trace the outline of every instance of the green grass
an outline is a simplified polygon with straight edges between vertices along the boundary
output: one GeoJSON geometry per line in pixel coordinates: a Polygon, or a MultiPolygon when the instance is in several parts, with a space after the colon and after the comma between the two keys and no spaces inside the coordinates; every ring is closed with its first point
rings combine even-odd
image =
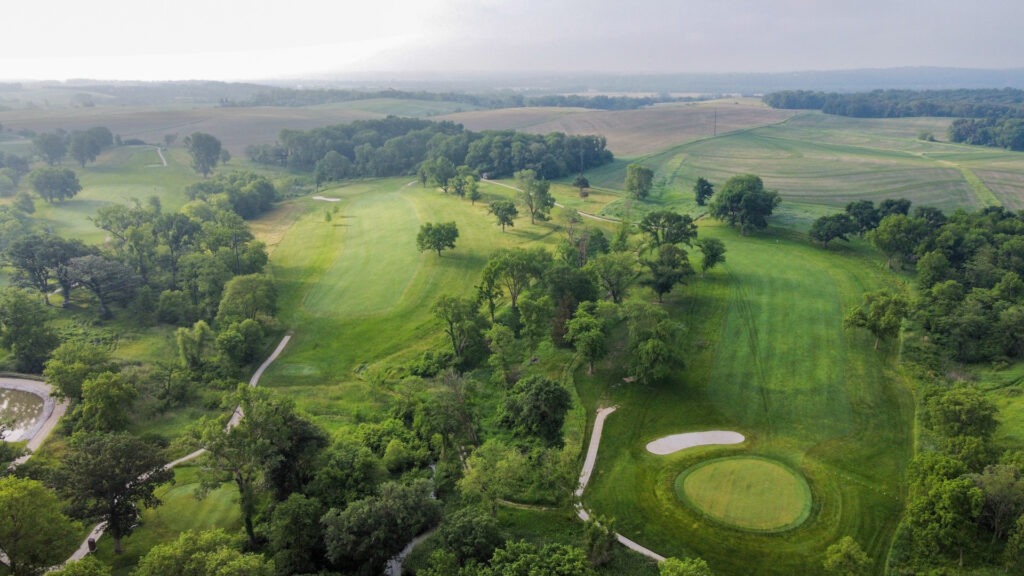
{"type": "Polygon", "coordinates": [[[674,484],[678,498],[715,520],[740,529],[767,532],[782,531],[797,527],[808,517],[812,505],[810,489],[799,473],[775,461],[759,457],[735,456],[701,462],[681,473],[674,484]]]}
{"type": "MultiPolygon", "coordinates": [[[[287,230],[268,241],[274,245],[270,269],[280,292],[280,322],[296,333],[285,354],[267,371],[265,384],[283,389],[329,428],[345,425],[376,409],[381,396],[374,383],[376,367],[412,359],[424,350],[446,346],[429,306],[442,294],[471,296],[483,265],[496,248],[549,241],[557,235],[552,224],[531,225],[523,217],[503,234],[486,211],[486,199],[475,204],[409,183],[407,179],[388,179],[354,183],[323,192],[324,196],[342,198],[340,203],[318,202],[308,198],[295,199],[266,217],[287,230]],[[460,234],[456,248],[438,255],[415,250],[415,237],[421,222],[456,221],[460,234]],[[332,212],[331,221],[326,221],[324,211],[332,212]]],[[[487,183],[482,190],[489,197],[512,192],[487,183]]]]}
{"type": "Polygon", "coordinates": [[[122,541],[123,552],[120,556],[113,553],[113,540],[105,536],[98,541],[97,557],[105,563],[112,566],[115,575],[128,575],[142,556],[155,545],[172,541],[181,533],[188,530],[201,530],[222,528],[230,532],[242,529],[236,488],[231,484],[224,484],[201,500],[194,497],[198,486],[198,470],[193,466],[175,468],[175,483],[159,487],[156,494],[163,502],[158,508],[144,509],[139,525],[132,535],[122,541]]]}
{"type": "MultiPolygon", "coordinates": [[[[666,304],[688,327],[683,355],[688,365],[667,384],[647,389],[621,384],[621,357],[606,359],[599,380],[577,373],[581,396],[587,406],[617,405],[621,408],[606,421],[600,459],[584,500],[592,512],[616,518],[622,533],[663,555],[699,554],[721,574],[769,573],[774,574],[817,573],[824,549],[842,535],[853,535],[881,565],[902,507],[901,488],[903,469],[911,454],[912,399],[909,389],[894,373],[895,350],[873,351],[869,335],[842,330],[842,318],[847,308],[860,301],[862,293],[886,284],[888,273],[861,241],[824,252],[801,236],[776,229],[746,238],[727,228],[709,223],[701,226],[700,235],[723,238],[728,249],[726,265],[668,298],[666,304]],[[786,464],[806,476],[814,502],[807,522],[784,536],[742,532],[706,521],[676,498],[674,483],[680,471],[700,462],[725,455],[764,456],[786,464]],[[742,446],[693,448],[670,456],[653,456],[643,449],[647,442],[669,434],[706,429],[729,429],[741,432],[749,439],[742,446]]],[[[653,294],[636,294],[650,300],[653,294]]]]}

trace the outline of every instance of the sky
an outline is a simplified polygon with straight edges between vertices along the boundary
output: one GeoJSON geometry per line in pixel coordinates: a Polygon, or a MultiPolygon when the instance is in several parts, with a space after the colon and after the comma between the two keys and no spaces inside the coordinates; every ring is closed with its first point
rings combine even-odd
{"type": "Polygon", "coordinates": [[[245,80],[306,77],[350,72],[457,73],[485,72],[734,73],[932,66],[971,68],[1024,68],[1024,0],[284,0],[53,0],[46,2],[24,0],[5,7],[4,25],[0,29],[0,79],[245,80]]]}

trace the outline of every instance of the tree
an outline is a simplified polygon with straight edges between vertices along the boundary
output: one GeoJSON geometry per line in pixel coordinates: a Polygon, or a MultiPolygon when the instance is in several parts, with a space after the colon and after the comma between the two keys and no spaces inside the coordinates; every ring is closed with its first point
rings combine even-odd
{"type": "Polygon", "coordinates": [[[448,248],[455,249],[455,242],[459,235],[455,221],[444,223],[426,223],[421,226],[416,241],[418,250],[421,252],[425,250],[435,250],[440,258],[442,250],[448,248]]]}
{"type": "Polygon", "coordinates": [[[344,510],[332,509],[326,513],[321,521],[325,529],[325,539],[328,557],[345,570],[363,576],[369,576],[382,573],[387,561],[401,550],[409,540],[437,522],[440,517],[440,504],[432,497],[430,482],[420,478],[407,485],[391,482],[381,485],[378,495],[350,503],[344,510]]]}
{"type": "Polygon", "coordinates": [[[74,197],[82,188],[74,171],[66,168],[40,168],[35,170],[28,176],[34,191],[43,199],[50,204],[74,197]]]}
{"type": "Polygon", "coordinates": [[[701,264],[701,277],[703,278],[706,272],[718,264],[725,262],[725,257],[726,249],[724,243],[720,240],[716,238],[703,238],[696,241],[697,246],[703,256],[701,264]]]}
{"type": "Polygon", "coordinates": [[[578,354],[588,362],[588,374],[593,374],[594,362],[607,354],[607,338],[605,320],[598,314],[597,305],[593,302],[582,302],[571,319],[567,324],[566,340],[573,344],[578,354]]]}
{"type": "Polygon", "coordinates": [[[307,493],[316,498],[327,508],[343,508],[349,503],[373,495],[381,481],[385,478],[386,472],[379,458],[367,447],[353,439],[339,438],[328,448],[320,454],[317,468],[307,488],[307,493]]]}
{"type": "Polygon", "coordinates": [[[685,244],[689,247],[697,234],[697,228],[690,215],[681,215],[668,210],[659,210],[646,213],[639,224],[640,230],[648,235],[650,244],[655,247],[670,244],[685,244]]]}
{"type": "Polygon", "coordinates": [[[596,573],[591,569],[585,552],[579,548],[562,544],[547,544],[540,548],[523,541],[506,543],[503,547],[496,550],[490,561],[490,570],[482,572],[483,576],[555,575],[592,576],[596,573]]]}
{"type": "Polygon", "coordinates": [[[75,516],[106,522],[106,532],[114,539],[115,554],[122,553],[121,540],[131,534],[139,516],[138,505],[153,507],[161,503],[153,491],[160,485],[173,480],[173,470],[163,467],[164,459],[161,453],[150,445],[128,433],[78,434],[72,438],[72,450],[64,457],[59,474],[62,488],[69,501],[69,505],[75,516]]]}
{"type": "Polygon", "coordinates": [[[627,166],[625,185],[626,191],[639,201],[648,198],[653,186],[654,171],[640,164],[632,163],[627,166]]]}
{"type": "Polygon", "coordinates": [[[24,372],[40,373],[52,350],[58,346],[59,338],[47,322],[48,313],[43,304],[22,289],[9,287],[0,291],[0,345],[9,350],[14,357],[16,370],[24,372]]]}
{"type": "Polygon", "coordinates": [[[572,400],[567,390],[560,384],[542,376],[533,375],[521,379],[506,396],[501,409],[499,419],[500,425],[511,430],[516,436],[537,438],[550,446],[560,446],[562,442],[561,429],[572,400]]]}
{"type": "Polygon", "coordinates": [[[192,159],[192,164],[195,171],[206,177],[210,174],[220,160],[220,155],[222,146],[220,140],[210,134],[199,132],[195,132],[188,136],[184,139],[183,144],[190,155],[192,159]]]}
{"type": "Polygon", "coordinates": [[[264,274],[249,274],[236,276],[225,284],[217,314],[217,323],[222,326],[248,319],[259,320],[271,317],[276,313],[276,290],[271,279],[264,274]]]}
{"type": "Polygon", "coordinates": [[[75,410],[76,429],[94,432],[106,432],[122,430],[128,427],[133,404],[140,394],[134,383],[121,372],[102,372],[85,380],[82,385],[82,395],[81,402],[75,410]]]}
{"type": "Polygon", "coordinates": [[[42,294],[45,303],[49,304],[48,298],[52,273],[49,237],[36,233],[31,234],[15,239],[8,247],[5,253],[6,259],[15,269],[13,279],[16,285],[37,290],[42,294]]]}
{"type": "Polygon", "coordinates": [[[857,225],[851,217],[845,213],[839,213],[820,217],[813,222],[808,234],[811,239],[821,243],[823,248],[827,248],[828,243],[834,239],[838,239],[849,242],[847,235],[857,231],[857,225]]]}
{"type": "Polygon", "coordinates": [[[538,178],[536,173],[532,170],[522,170],[515,173],[515,180],[520,190],[519,198],[530,214],[531,224],[535,224],[537,219],[544,221],[548,220],[550,209],[555,205],[555,200],[550,194],[550,182],[542,178],[538,178]]]}
{"type": "Polygon", "coordinates": [[[979,519],[981,523],[991,531],[993,542],[1005,539],[1012,528],[1015,521],[1024,514],[1024,476],[1018,466],[1010,464],[987,465],[982,473],[972,475],[973,480],[985,495],[985,502],[979,519]]]}
{"type": "Polygon", "coordinates": [[[753,229],[763,229],[767,227],[767,218],[781,202],[777,192],[765,190],[761,178],[755,175],[749,174],[732,177],[726,181],[710,205],[711,216],[726,222],[731,226],[739,226],[742,236],[753,229]]]}
{"type": "Polygon", "coordinates": [[[352,172],[352,161],[347,157],[334,150],[329,150],[321,160],[316,163],[314,171],[314,177],[317,190],[323,183],[328,182],[341,180],[349,176],[352,172]]]}
{"type": "Polygon", "coordinates": [[[112,576],[111,568],[97,559],[95,556],[86,556],[80,560],[65,563],[62,568],[47,573],[51,576],[112,576]]]}
{"type": "Polygon", "coordinates": [[[504,233],[506,226],[514,227],[514,218],[519,214],[514,202],[507,200],[497,200],[490,203],[488,211],[496,217],[498,226],[499,225],[504,233]]]}
{"type": "Polygon", "coordinates": [[[863,238],[867,232],[876,228],[881,220],[881,216],[871,200],[861,200],[849,203],[845,208],[845,213],[849,215],[856,225],[859,236],[863,238]]]}
{"type": "Polygon", "coordinates": [[[320,521],[325,511],[319,501],[314,498],[309,498],[299,493],[293,493],[274,508],[267,531],[269,549],[277,574],[284,576],[294,574],[315,574],[323,567],[326,551],[320,521]]]}
{"type": "Polygon", "coordinates": [[[179,535],[176,541],[156,545],[139,560],[138,566],[133,574],[137,576],[189,576],[204,575],[227,576],[275,576],[274,564],[257,553],[241,553],[238,539],[221,529],[205,531],[187,531],[179,535]]]}
{"type": "Polygon", "coordinates": [[[844,320],[844,326],[848,328],[854,327],[868,329],[875,337],[874,347],[877,351],[880,340],[895,338],[899,333],[903,319],[909,315],[909,304],[902,294],[885,290],[880,290],[864,294],[864,303],[850,310],[844,320]]]}
{"type": "Polygon", "coordinates": [[[928,409],[928,421],[932,428],[947,437],[976,437],[988,440],[999,425],[995,417],[998,412],[997,406],[983,393],[974,387],[960,385],[952,388],[929,399],[927,403],[928,409]]]}
{"type": "Polygon", "coordinates": [[[87,132],[75,132],[71,134],[70,153],[72,158],[78,162],[83,169],[88,162],[93,162],[103,149],[102,143],[97,140],[93,135],[87,132]]]}
{"type": "Polygon", "coordinates": [[[700,558],[690,558],[682,560],[672,557],[666,559],[658,564],[659,576],[715,576],[706,561],[700,558]]]}
{"type": "Polygon", "coordinates": [[[77,535],[76,527],[61,511],[61,503],[54,493],[36,480],[11,476],[0,477],[0,551],[7,556],[10,573],[15,576],[28,576],[38,574],[63,560],[67,549],[72,545],[77,535]]]}
{"type": "Polygon", "coordinates": [[[615,252],[607,254],[601,254],[586,265],[596,275],[601,286],[613,303],[618,304],[622,302],[630,285],[634,282],[638,275],[636,268],[636,256],[626,252],[615,252]]]}
{"type": "Polygon", "coordinates": [[[653,385],[666,379],[677,365],[682,364],[676,341],[682,326],[671,320],[665,310],[654,305],[642,302],[630,302],[625,308],[625,312],[629,342],[628,347],[630,370],[633,379],[642,385],[653,385]]]}
{"type": "Polygon", "coordinates": [[[67,153],[67,146],[64,138],[60,134],[46,133],[36,135],[33,139],[33,144],[36,150],[50,166],[54,166],[60,163],[67,153]]]}
{"type": "Polygon", "coordinates": [[[964,553],[976,537],[976,522],[983,508],[985,499],[984,494],[968,476],[936,481],[930,490],[913,498],[908,506],[906,520],[915,550],[922,556],[942,556],[959,559],[959,563],[962,567],[964,553]]]}
{"type": "MultiPolygon", "coordinates": [[[[299,474],[311,473],[307,440],[311,436],[304,431],[307,427],[295,410],[292,402],[275,396],[268,390],[241,385],[227,400],[227,405],[238,407],[231,417],[203,421],[193,433],[200,445],[209,452],[210,457],[201,482],[203,492],[216,488],[227,479],[234,481],[238,491],[244,527],[250,544],[255,546],[257,539],[254,524],[260,488],[266,486],[274,490],[274,479],[283,471],[294,467],[299,474]]],[[[314,434],[313,443],[320,443],[314,434]]]]}
{"type": "Polygon", "coordinates": [[[1024,515],[1021,515],[1016,521],[1010,533],[1004,552],[1004,567],[1007,572],[1013,572],[1016,568],[1016,574],[1024,569],[1024,515]]]}
{"type": "Polygon", "coordinates": [[[101,345],[70,339],[61,343],[53,352],[46,364],[42,374],[58,396],[77,402],[81,400],[84,382],[102,373],[118,372],[119,368],[112,360],[109,349],[101,345]]]}
{"type": "Polygon", "coordinates": [[[584,546],[590,566],[597,567],[607,564],[612,558],[614,548],[618,545],[614,519],[598,516],[586,519],[584,529],[584,546]]]}
{"type": "Polygon", "coordinates": [[[897,214],[905,216],[909,215],[911,205],[911,201],[903,198],[895,199],[889,198],[881,201],[878,207],[879,218],[883,219],[887,216],[897,214]]]}
{"type": "Polygon", "coordinates": [[[826,572],[832,576],[866,576],[872,573],[872,563],[871,559],[851,536],[845,536],[837,542],[829,546],[826,551],[823,566],[826,572]]]}
{"type": "Polygon", "coordinates": [[[922,236],[923,231],[923,221],[910,218],[902,214],[897,213],[884,217],[875,229],[867,233],[868,239],[882,252],[887,256],[887,266],[892,269],[897,263],[902,270],[903,262],[911,256],[922,236]]]}
{"type": "Polygon", "coordinates": [[[714,191],[713,186],[709,181],[702,177],[698,177],[693,190],[694,192],[695,200],[698,206],[704,206],[709,198],[713,195],[714,191]]]}
{"type": "Polygon", "coordinates": [[[131,298],[141,280],[130,268],[119,262],[100,255],[88,255],[71,258],[67,265],[67,274],[69,279],[87,289],[96,297],[98,305],[98,315],[102,318],[111,317],[110,304],[116,302],[124,302],[131,298]]]}
{"type": "Polygon", "coordinates": [[[461,364],[471,357],[474,349],[482,345],[482,332],[485,327],[485,323],[478,311],[477,303],[471,299],[446,295],[439,298],[431,308],[433,315],[444,324],[446,333],[452,346],[452,350],[457,364],[461,364]]]}
{"type": "Polygon", "coordinates": [[[649,269],[650,277],[642,279],[641,283],[650,287],[657,293],[659,303],[663,302],[663,296],[671,291],[677,284],[684,283],[686,277],[694,273],[688,261],[686,252],[673,244],[665,244],[659,248],[657,258],[641,262],[649,269]]]}
{"type": "Polygon", "coordinates": [[[495,549],[502,545],[503,539],[496,519],[485,510],[476,506],[470,506],[458,510],[446,517],[440,527],[438,533],[443,549],[453,553],[459,564],[464,565],[470,560],[481,564],[490,559],[495,549]]]}
{"type": "Polygon", "coordinates": [[[457,175],[457,168],[451,160],[444,156],[440,156],[431,160],[425,161],[420,169],[420,176],[422,181],[431,183],[436,186],[441,188],[444,193],[447,194],[457,175]]]}
{"type": "Polygon", "coordinates": [[[587,190],[590,186],[590,181],[582,174],[578,174],[574,179],[572,185],[579,189],[579,197],[584,198],[589,195],[587,190]]]}
{"type": "Polygon", "coordinates": [[[517,309],[520,295],[536,280],[542,277],[543,273],[552,259],[550,254],[542,248],[527,249],[521,248],[500,249],[495,252],[485,266],[482,276],[485,284],[503,287],[507,292],[513,309],[517,309]]]}

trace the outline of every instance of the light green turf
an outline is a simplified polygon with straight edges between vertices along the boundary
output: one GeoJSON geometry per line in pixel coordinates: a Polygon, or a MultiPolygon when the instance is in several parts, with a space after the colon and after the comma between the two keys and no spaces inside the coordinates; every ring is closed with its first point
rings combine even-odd
{"type": "MultiPolygon", "coordinates": [[[[881,565],[902,507],[901,488],[903,470],[911,455],[913,402],[909,387],[894,374],[895,346],[875,352],[869,335],[842,329],[844,311],[861,300],[863,292],[882,287],[892,278],[863,242],[822,250],[800,235],[775,229],[745,238],[713,221],[702,221],[699,235],[721,238],[727,246],[727,263],[666,298],[666,307],[688,327],[682,350],[687,366],[667,383],[650,389],[621,384],[623,358],[614,355],[603,362],[597,380],[577,371],[581,396],[587,406],[616,405],[620,408],[606,420],[599,461],[584,499],[591,512],[615,517],[623,534],[665,556],[699,554],[720,574],[782,574],[817,573],[824,550],[841,535],[853,535],[881,565]],[[701,514],[678,502],[674,484],[680,471],[705,460],[728,455],[765,456],[804,473],[814,499],[808,520],[784,537],[740,531],[703,520],[701,514]],[[736,430],[748,437],[743,445],[693,448],[668,456],[653,456],[644,449],[647,442],[669,434],[706,429],[736,430]]],[[[653,293],[636,292],[636,296],[654,301],[653,293]]]]}
{"type": "Polygon", "coordinates": [[[324,196],[343,200],[334,204],[305,198],[290,201],[264,219],[275,224],[256,228],[264,230],[273,249],[270,269],[280,292],[280,322],[296,334],[284,355],[269,370],[264,378],[268,386],[286,387],[299,404],[331,428],[375,412],[381,394],[373,387],[375,369],[385,363],[413,359],[425,350],[447,346],[429,307],[441,294],[471,296],[483,265],[496,248],[552,241],[558,236],[553,225],[546,223],[531,224],[523,217],[503,234],[485,208],[489,198],[513,193],[492,183],[481,186],[487,198],[475,204],[410,182],[406,179],[388,179],[353,183],[320,192],[324,196]],[[456,221],[460,234],[455,249],[443,253],[417,252],[414,238],[422,222],[456,221]]]}
{"type": "Polygon", "coordinates": [[[738,456],[704,461],[684,471],[678,476],[675,485],[677,495],[680,499],[716,521],[746,530],[766,532],[776,532],[794,528],[802,523],[810,514],[812,501],[810,488],[799,473],[776,461],[758,457],[738,456]]]}

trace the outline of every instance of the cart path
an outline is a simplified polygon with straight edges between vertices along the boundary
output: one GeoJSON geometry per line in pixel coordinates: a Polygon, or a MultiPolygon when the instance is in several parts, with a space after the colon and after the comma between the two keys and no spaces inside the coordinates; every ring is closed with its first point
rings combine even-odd
{"type": "MultiPolygon", "coordinates": [[[[605,419],[616,410],[616,406],[598,409],[586,457],[581,472],[578,486],[574,494],[577,500],[577,516],[585,522],[591,518],[590,513],[583,507],[581,499],[584,491],[590,479],[596,461],[605,419]]],[[[626,547],[659,562],[664,561],[665,557],[616,532],[616,539],[626,547]]]]}
{"type": "MultiPolygon", "coordinates": [[[[291,334],[286,334],[275,349],[254,373],[249,382],[249,387],[256,387],[265,370],[279,357],[291,338],[291,334]]],[[[89,540],[98,541],[105,531],[105,523],[100,523],[93,527],[88,536],[66,562],[78,561],[89,554],[89,540]]],[[[197,458],[205,453],[206,449],[200,449],[164,465],[166,470],[197,458]]],[[[228,430],[238,424],[243,415],[240,407],[237,407],[227,425],[228,430]]],[[[61,566],[53,568],[58,570],[61,566]]]]}
{"type": "MultiPolygon", "coordinates": [[[[620,223],[622,220],[602,216],[582,211],[577,210],[577,213],[581,216],[599,221],[611,223],[620,223]]],[[[513,186],[496,181],[487,179],[482,179],[482,181],[517,191],[520,192],[523,191],[513,186]]],[[[559,202],[555,202],[554,205],[560,208],[565,208],[565,206],[559,202]]]]}

